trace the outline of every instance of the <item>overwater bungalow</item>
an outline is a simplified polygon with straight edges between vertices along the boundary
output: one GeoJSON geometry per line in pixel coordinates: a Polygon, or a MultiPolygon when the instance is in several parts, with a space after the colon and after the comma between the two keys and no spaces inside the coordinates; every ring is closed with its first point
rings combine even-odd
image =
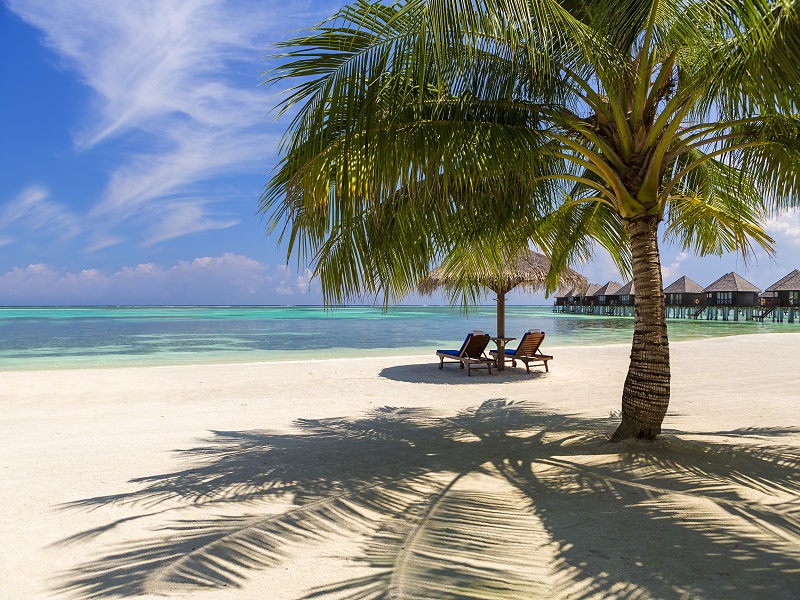
{"type": "Polygon", "coordinates": [[[578,297],[574,311],[583,314],[594,314],[597,301],[595,296],[598,290],[600,290],[602,286],[598,284],[589,284],[589,285],[586,291],[578,297]]]}
{"type": "Polygon", "coordinates": [[[587,305],[591,304],[594,300],[595,293],[599,290],[602,286],[598,284],[594,284],[590,283],[585,293],[580,296],[579,300],[581,304],[587,305]]]}
{"type": "Polygon", "coordinates": [[[587,296],[587,300],[588,300],[595,305],[600,306],[610,306],[615,297],[614,296],[615,292],[623,286],[619,283],[610,281],[596,289],[591,297],[587,296]]]}
{"type": "Polygon", "coordinates": [[[620,287],[613,295],[614,297],[613,301],[622,306],[634,306],[635,292],[633,280],[620,287]]]}
{"type": "Polygon", "coordinates": [[[664,289],[665,297],[666,312],[668,317],[687,318],[685,317],[698,318],[704,311],[706,304],[707,297],[704,291],[704,287],[686,276],[682,276],[664,289]]]}
{"type": "Polygon", "coordinates": [[[795,269],[777,282],[767,288],[761,296],[762,309],[756,317],[762,321],[769,316],[773,321],[782,322],[786,317],[790,324],[800,319],[800,270],[795,269]]]}
{"type": "Polygon", "coordinates": [[[733,320],[738,320],[741,315],[746,320],[753,319],[754,309],[759,303],[760,289],[733,271],[723,276],[713,283],[705,288],[707,308],[705,312],[707,319],[716,319],[729,320],[732,315],[733,320]]]}
{"type": "Polygon", "coordinates": [[[583,314],[592,314],[596,303],[594,296],[595,292],[602,287],[597,284],[589,284],[587,289],[583,292],[572,289],[560,296],[556,297],[553,310],[555,312],[565,312],[583,314]]]}
{"type": "Polygon", "coordinates": [[[770,307],[779,306],[780,300],[776,294],[769,291],[764,291],[759,296],[759,303],[761,307],[770,307]]]}
{"type": "MultiPolygon", "coordinates": [[[[778,322],[800,323],[800,270],[796,269],[769,287],[763,295],[756,286],[734,272],[728,273],[705,288],[684,275],[664,288],[665,317],[716,320],[770,320],[778,322]]],[[[632,281],[622,285],[612,280],[603,285],[590,284],[586,292],[582,293],[572,290],[557,298],[553,307],[554,312],[591,315],[634,316],[635,289],[632,281]]]]}
{"type": "Polygon", "coordinates": [[[771,294],[774,299],[773,305],[784,307],[800,307],[800,270],[796,269],[772,285],[766,288],[765,293],[771,294]]]}
{"type": "Polygon", "coordinates": [[[574,304],[579,300],[579,296],[574,289],[571,289],[564,294],[560,296],[556,296],[555,301],[556,306],[570,306],[574,304]]]}
{"type": "MultiPolygon", "coordinates": [[[[605,306],[602,310],[604,314],[619,316],[634,316],[634,286],[632,280],[624,285],[620,286],[617,290],[612,293],[608,294],[605,306]]],[[[609,282],[611,285],[615,282],[609,282]]]]}

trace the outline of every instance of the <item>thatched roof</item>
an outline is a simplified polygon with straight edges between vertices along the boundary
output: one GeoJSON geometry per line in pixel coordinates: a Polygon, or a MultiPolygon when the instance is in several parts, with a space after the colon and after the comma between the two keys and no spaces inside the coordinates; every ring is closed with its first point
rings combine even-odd
{"type": "Polygon", "coordinates": [[[566,292],[562,293],[557,296],[558,298],[585,297],[589,297],[593,295],[596,290],[600,288],[599,284],[590,284],[584,289],[580,290],[573,288],[566,292]]]}
{"type": "Polygon", "coordinates": [[[596,293],[602,286],[598,284],[589,284],[589,285],[584,295],[586,297],[592,297],[596,295],[596,293]]]}
{"type": "Polygon", "coordinates": [[[766,289],[767,292],[792,291],[800,291],[800,270],[796,269],[766,289]]]}
{"type": "Polygon", "coordinates": [[[689,278],[685,276],[683,276],[664,289],[664,293],[673,294],[699,294],[705,291],[702,286],[689,278]]]}
{"type": "MultiPolygon", "coordinates": [[[[499,274],[472,276],[459,271],[458,266],[448,268],[443,265],[436,268],[419,284],[418,289],[421,294],[430,294],[439,289],[457,289],[466,281],[476,283],[499,294],[504,293],[518,287],[534,292],[544,291],[546,279],[551,265],[550,261],[542,254],[525,249],[519,253],[516,259],[504,265],[499,274]]],[[[567,269],[559,278],[559,290],[574,290],[574,293],[580,293],[588,287],[588,279],[571,269],[567,269]]]]}
{"type": "Polygon", "coordinates": [[[734,272],[732,272],[723,276],[703,290],[706,292],[751,292],[760,293],[761,290],[734,272]]]}
{"type": "Polygon", "coordinates": [[[634,286],[633,281],[630,281],[618,289],[613,295],[617,296],[630,295],[635,295],[634,286]]]}
{"type": "Polygon", "coordinates": [[[612,295],[623,286],[617,282],[609,281],[593,292],[592,296],[596,297],[601,296],[605,296],[612,295]]]}

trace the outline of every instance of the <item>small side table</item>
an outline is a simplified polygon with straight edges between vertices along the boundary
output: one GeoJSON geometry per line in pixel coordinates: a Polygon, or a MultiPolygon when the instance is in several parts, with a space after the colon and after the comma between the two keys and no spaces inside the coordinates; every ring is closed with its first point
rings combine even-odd
{"type": "Polygon", "coordinates": [[[497,356],[496,367],[498,371],[503,371],[506,360],[504,352],[506,344],[510,341],[517,339],[513,337],[494,337],[490,339],[494,341],[497,347],[497,356]]]}

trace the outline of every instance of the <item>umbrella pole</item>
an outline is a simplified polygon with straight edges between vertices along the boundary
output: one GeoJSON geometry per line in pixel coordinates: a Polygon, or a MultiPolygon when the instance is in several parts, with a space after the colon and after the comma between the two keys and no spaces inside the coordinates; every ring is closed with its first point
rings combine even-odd
{"type": "Polygon", "coordinates": [[[498,292],[496,300],[497,302],[497,358],[497,371],[504,371],[505,359],[504,361],[505,333],[504,327],[505,323],[505,292],[498,292]]]}
{"type": "Polygon", "coordinates": [[[497,337],[501,338],[505,337],[504,325],[505,323],[505,302],[506,298],[504,293],[497,293],[497,337]]]}

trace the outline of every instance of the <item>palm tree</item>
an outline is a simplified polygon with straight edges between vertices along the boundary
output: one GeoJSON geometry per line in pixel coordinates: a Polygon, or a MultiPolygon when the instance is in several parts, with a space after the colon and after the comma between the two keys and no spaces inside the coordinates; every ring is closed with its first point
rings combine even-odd
{"type": "Polygon", "coordinates": [[[612,439],[653,438],[658,434],[669,403],[669,351],[660,266],[659,234],[702,255],[739,251],[745,259],[758,246],[771,252],[773,242],[760,225],[767,216],[795,202],[800,180],[800,0],[408,0],[388,3],[359,0],[302,36],[282,43],[282,64],[265,76],[269,84],[292,84],[279,109],[295,113],[283,145],[283,159],[265,191],[260,208],[272,228],[283,226],[290,252],[313,264],[328,302],[381,293],[388,302],[409,293],[435,262],[461,261],[476,273],[497,271],[515,250],[532,242],[546,250],[553,265],[550,286],[555,287],[559,269],[590,258],[596,244],[608,250],[624,275],[631,274],[637,291],[631,361],[622,396],[622,421],[612,439]]]}

